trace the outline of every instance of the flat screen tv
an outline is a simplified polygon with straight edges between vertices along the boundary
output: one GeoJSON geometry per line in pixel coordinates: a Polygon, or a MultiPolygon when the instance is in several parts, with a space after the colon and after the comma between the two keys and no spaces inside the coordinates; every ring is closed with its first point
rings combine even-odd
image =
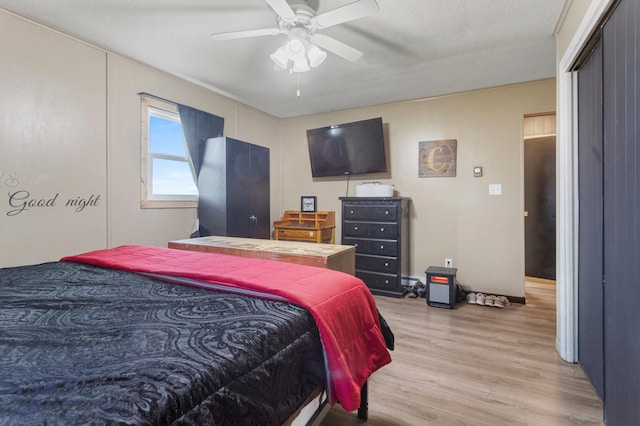
{"type": "Polygon", "coordinates": [[[307,130],[307,136],[311,167],[312,177],[321,177],[381,173],[387,171],[382,121],[381,117],[365,120],[335,125],[314,129],[307,130]]]}

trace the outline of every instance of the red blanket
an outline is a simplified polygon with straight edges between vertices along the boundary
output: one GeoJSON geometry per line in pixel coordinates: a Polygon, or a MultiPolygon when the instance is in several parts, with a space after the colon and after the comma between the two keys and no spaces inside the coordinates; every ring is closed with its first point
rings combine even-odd
{"type": "Polygon", "coordinates": [[[146,273],[185,278],[205,283],[221,284],[227,287],[255,292],[261,297],[278,297],[307,308],[316,321],[327,357],[332,404],[338,401],[348,412],[357,409],[360,404],[360,389],[371,374],[391,361],[381,330],[375,301],[365,284],[357,278],[347,274],[331,270],[283,262],[145,246],[122,246],[116,248],[95,251],[61,259],[63,261],[79,262],[140,273],[146,273]]]}

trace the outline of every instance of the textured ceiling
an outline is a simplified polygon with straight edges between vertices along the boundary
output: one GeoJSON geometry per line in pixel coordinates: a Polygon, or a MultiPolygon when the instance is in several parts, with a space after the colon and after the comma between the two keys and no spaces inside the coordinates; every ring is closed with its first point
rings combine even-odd
{"type": "MultiPolygon", "coordinates": [[[[285,34],[224,41],[213,40],[211,33],[272,27],[276,26],[276,15],[264,0],[0,0],[1,7],[44,23],[111,51],[198,83],[255,108],[282,118],[420,98],[553,77],[555,73],[555,43],[553,32],[565,0],[377,0],[380,10],[377,14],[322,30],[326,34],[365,53],[359,61],[352,63],[330,53],[324,63],[309,72],[297,74],[275,69],[269,55],[286,40],[285,34]],[[295,95],[299,83],[301,97],[295,95]]],[[[309,0],[319,13],[348,4],[353,0],[309,0]]]]}

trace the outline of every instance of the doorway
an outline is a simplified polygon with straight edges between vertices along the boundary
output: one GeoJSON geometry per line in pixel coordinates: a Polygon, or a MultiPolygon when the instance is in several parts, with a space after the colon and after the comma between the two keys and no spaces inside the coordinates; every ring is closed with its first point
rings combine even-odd
{"type": "Polygon", "coordinates": [[[525,116],[524,123],[524,161],[525,235],[525,276],[531,278],[555,281],[556,277],[556,120],[555,112],[545,114],[525,116]]]}

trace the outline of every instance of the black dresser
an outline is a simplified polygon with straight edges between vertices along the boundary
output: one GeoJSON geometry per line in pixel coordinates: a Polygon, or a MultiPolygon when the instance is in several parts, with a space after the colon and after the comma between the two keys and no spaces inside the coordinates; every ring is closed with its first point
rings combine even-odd
{"type": "Polygon", "coordinates": [[[342,205],[342,244],[356,246],[356,258],[355,262],[356,276],[362,279],[370,289],[373,294],[397,297],[401,297],[404,288],[402,278],[408,278],[410,273],[409,260],[409,249],[410,199],[403,197],[341,197],[342,205]]]}

